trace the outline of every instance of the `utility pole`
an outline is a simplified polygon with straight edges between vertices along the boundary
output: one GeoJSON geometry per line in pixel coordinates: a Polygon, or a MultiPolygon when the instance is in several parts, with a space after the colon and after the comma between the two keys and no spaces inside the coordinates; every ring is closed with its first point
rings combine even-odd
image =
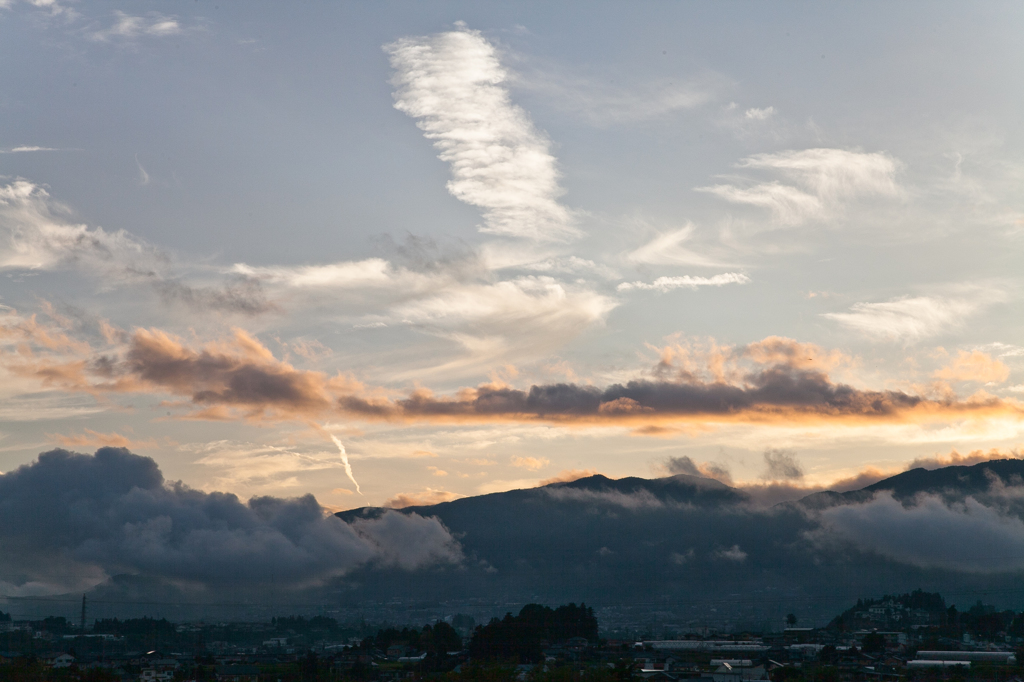
{"type": "Polygon", "coordinates": [[[87,598],[83,594],[81,611],[80,630],[82,635],[86,634],[85,633],[86,619],[86,608],[87,598]]]}

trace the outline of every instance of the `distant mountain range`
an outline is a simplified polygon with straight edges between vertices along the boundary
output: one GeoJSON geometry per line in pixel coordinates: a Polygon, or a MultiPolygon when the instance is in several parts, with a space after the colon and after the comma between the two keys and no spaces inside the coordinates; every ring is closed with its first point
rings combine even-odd
{"type": "MultiPolygon", "coordinates": [[[[470,497],[434,505],[403,508],[399,513],[438,517],[460,541],[467,559],[461,567],[409,573],[398,569],[364,568],[347,577],[350,599],[502,600],[509,603],[581,601],[624,609],[673,610],[682,622],[712,611],[733,622],[754,626],[795,611],[805,619],[826,619],[861,596],[921,588],[946,595],[950,603],[975,601],[983,593],[987,600],[1019,607],[1024,597],[1017,587],[1022,574],[1015,563],[1010,570],[989,571],[975,562],[965,569],[928,557],[929,545],[922,544],[920,557],[889,552],[893,539],[884,535],[902,528],[900,514],[909,513],[919,536],[935,533],[934,542],[957,541],[943,535],[945,526],[960,519],[1001,524],[1002,531],[1020,521],[1014,495],[1007,493],[1024,482],[1024,460],[996,460],[972,466],[953,466],[935,470],[913,469],[850,493],[822,492],[766,509],[757,509],[744,491],[707,478],[684,475],[653,479],[634,478],[612,479],[600,475],[534,488],[470,497]],[[969,496],[985,507],[982,515],[963,506],[969,496]],[[881,550],[870,546],[871,532],[879,534],[881,550]],[[849,526],[857,532],[851,535],[835,530],[849,526]],[[883,514],[896,515],[890,525],[883,514]]],[[[338,513],[347,523],[380,516],[389,510],[369,507],[338,513]]]]}

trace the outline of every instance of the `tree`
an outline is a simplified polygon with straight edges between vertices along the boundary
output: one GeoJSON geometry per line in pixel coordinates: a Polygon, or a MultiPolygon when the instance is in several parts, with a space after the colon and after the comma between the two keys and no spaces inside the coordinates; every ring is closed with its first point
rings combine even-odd
{"type": "Polygon", "coordinates": [[[798,621],[796,616],[792,612],[786,616],[786,623],[788,627],[795,627],[798,621]]]}
{"type": "Polygon", "coordinates": [[[862,644],[864,652],[869,653],[883,653],[885,650],[885,640],[884,636],[878,633],[871,633],[863,637],[862,644]]]}

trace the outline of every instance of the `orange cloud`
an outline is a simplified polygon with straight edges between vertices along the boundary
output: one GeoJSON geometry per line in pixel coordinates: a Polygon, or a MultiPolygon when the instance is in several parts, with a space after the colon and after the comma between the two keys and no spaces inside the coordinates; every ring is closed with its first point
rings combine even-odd
{"type": "Polygon", "coordinates": [[[134,440],[115,432],[106,434],[85,428],[82,434],[72,435],[48,434],[49,439],[64,447],[102,447],[107,446],[133,449],[159,448],[160,446],[155,439],[141,440],[134,440]]]}
{"type": "Polygon", "coordinates": [[[513,466],[527,469],[531,471],[536,471],[550,464],[550,460],[543,458],[512,456],[510,460],[513,466]]]}
{"type": "Polygon", "coordinates": [[[455,500],[466,496],[460,494],[446,491],[429,489],[416,493],[400,493],[385,501],[382,506],[395,509],[416,506],[427,506],[455,500]]]}
{"type": "Polygon", "coordinates": [[[984,383],[1001,383],[1009,377],[1009,368],[1002,362],[985,353],[976,350],[969,353],[961,350],[949,365],[938,370],[933,374],[937,378],[955,381],[970,381],[984,383]]]}
{"type": "Polygon", "coordinates": [[[907,470],[916,468],[935,469],[950,466],[969,466],[983,462],[1001,459],[1015,459],[1024,457],[1024,452],[1017,449],[1007,451],[994,448],[989,450],[975,450],[963,455],[954,449],[947,455],[936,455],[932,457],[917,458],[907,466],[907,470]]]}
{"type": "Polygon", "coordinates": [[[591,469],[581,470],[573,469],[571,470],[564,470],[552,477],[538,482],[537,487],[558,483],[570,482],[599,474],[600,472],[591,469]]]}
{"type": "MultiPolygon", "coordinates": [[[[525,390],[495,382],[463,388],[450,395],[438,395],[421,387],[397,399],[340,375],[331,378],[321,372],[296,369],[243,330],[235,329],[230,337],[195,348],[180,338],[158,329],[136,329],[123,343],[98,351],[32,319],[13,319],[9,325],[0,324],[0,360],[9,372],[59,388],[99,395],[121,392],[142,392],[180,397],[175,407],[187,406],[193,419],[293,420],[312,425],[326,416],[344,415],[352,419],[424,422],[530,422],[631,427],[637,433],[663,434],[672,427],[686,433],[733,421],[760,424],[827,423],[928,422],[992,416],[1023,418],[1024,408],[1020,402],[980,393],[963,400],[950,391],[937,397],[899,391],[862,389],[833,381],[826,369],[851,361],[841,354],[776,336],[738,349],[710,344],[698,350],[680,345],[661,350],[661,359],[646,377],[603,387],[574,383],[534,385],[525,390]]],[[[983,369],[996,377],[997,360],[984,366],[974,353],[960,363],[978,377],[983,369]]]]}

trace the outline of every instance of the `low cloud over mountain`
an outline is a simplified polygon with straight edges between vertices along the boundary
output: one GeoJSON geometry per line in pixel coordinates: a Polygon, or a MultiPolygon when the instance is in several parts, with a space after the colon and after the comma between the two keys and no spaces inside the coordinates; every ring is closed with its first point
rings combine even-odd
{"type": "MultiPolygon", "coordinates": [[[[199,603],[215,598],[273,603],[298,598],[320,604],[416,598],[545,601],[585,600],[599,604],[645,603],[655,598],[746,613],[749,618],[776,617],[774,610],[801,607],[809,617],[818,610],[824,615],[857,594],[921,588],[930,590],[997,589],[1016,584],[1024,570],[1024,459],[1002,459],[932,470],[917,468],[850,492],[823,491],[766,508],[765,491],[732,486],[711,478],[696,463],[679,458],[669,464],[685,472],[657,479],[586,476],[533,488],[396,509],[364,508],[329,516],[311,495],[297,498],[256,497],[244,502],[232,494],[199,491],[165,479],[154,460],[108,446],[88,456],[55,449],[0,479],[0,589],[7,596],[45,596],[93,590],[99,601],[159,599],[171,603],[199,603]]],[[[791,452],[766,451],[766,471],[791,482],[801,467],[791,452]]]]}
{"type": "Polygon", "coordinates": [[[155,461],[120,448],[105,447],[88,456],[58,449],[41,454],[37,461],[0,476],[0,586],[7,595],[43,594],[89,588],[118,573],[170,581],[198,593],[210,588],[244,591],[249,588],[286,590],[325,583],[361,565],[390,566],[409,571],[437,564],[458,564],[462,558],[460,546],[439,520],[414,514],[386,513],[373,520],[362,520],[349,524],[327,514],[312,495],[295,498],[254,497],[244,503],[233,494],[197,491],[177,482],[166,482],[155,461]]]}

